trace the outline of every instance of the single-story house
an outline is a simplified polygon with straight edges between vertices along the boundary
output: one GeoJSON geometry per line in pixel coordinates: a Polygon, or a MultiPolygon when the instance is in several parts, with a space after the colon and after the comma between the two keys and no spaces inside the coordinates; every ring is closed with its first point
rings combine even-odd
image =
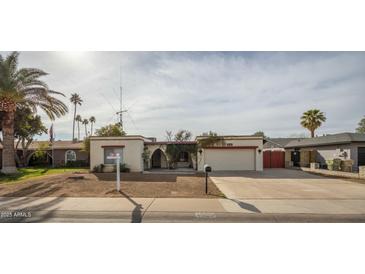
{"type": "Polygon", "coordinates": [[[132,172],[143,172],[144,170],[155,169],[179,168],[203,171],[204,165],[209,163],[215,171],[222,170],[263,170],[262,160],[263,138],[259,136],[245,136],[241,135],[233,136],[220,136],[222,142],[208,147],[199,147],[199,141],[207,137],[199,135],[194,141],[174,142],[165,141],[159,142],[154,138],[149,138],[138,135],[129,135],[121,137],[100,137],[94,136],[90,137],[90,168],[92,171],[95,167],[102,166],[115,165],[115,159],[108,159],[109,156],[119,153],[121,158],[121,163],[125,164],[132,172]],[[177,159],[171,159],[169,152],[173,147],[177,153],[177,159]]]}
{"type": "Polygon", "coordinates": [[[341,133],[339,134],[334,134],[311,138],[293,140],[285,145],[285,160],[288,166],[289,165],[304,167],[309,167],[312,162],[318,163],[322,166],[326,166],[326,160],[332,160],[337,158],[343,160],[352,160],[353,164],[352,169],[357,171],[359,166],[365,166],[365,134],[355,133],[341,133]]]}
{"type": "MultiPolygon", "coordinates": [[[[88,153],[85,151],[83,151],[83,142],[61,141],[54,141],[53,146],[53,151],[49,141],[33,141],[28,148],[28,152],[26,156],[28,165],[32,166],[38,164],[34,156],[35,152],[40,149],[46,152],[46,155],[44,160],[44,164],[52,165],[52,152],[54,155],[54,166],[65,166],[68,162],[72,162],[77,161],[88,163],[88,153]]],[[[23,150],[20,145],[19,145],[16,151],[18,158],[15,160],[19,161],[19,159],[23,154],[23,150]]],[[[2,146],[0,143],[0,166],[2,166],[2,146]]]]}

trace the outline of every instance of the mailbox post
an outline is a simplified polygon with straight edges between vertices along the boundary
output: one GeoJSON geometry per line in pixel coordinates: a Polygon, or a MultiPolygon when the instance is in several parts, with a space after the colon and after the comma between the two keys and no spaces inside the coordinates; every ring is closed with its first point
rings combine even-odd
{"type": "Polygon", "coordinates": [[[208,194],[208,173],[212,171],[212,170],[211,166],[210,166],[206,164],[204,165],[205,179],[205,193],[208,194]]]}
{"type": "Polygon", "coordinates": [[[119,193],[120,189],[120,154],[118,153],[114,155],[112,155],[107,157],[107,159],[115,159],[116,161],[116,188],[119,193]]]}

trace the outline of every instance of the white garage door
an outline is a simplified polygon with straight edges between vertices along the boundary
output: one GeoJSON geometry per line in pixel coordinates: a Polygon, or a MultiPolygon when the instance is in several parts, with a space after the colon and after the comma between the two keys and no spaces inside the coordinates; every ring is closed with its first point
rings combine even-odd
{"type": "Polygon", "coordinates": [[[236,170],[255,170],[255,149],[241,149],[237,150],[229,149],[206,149],[205,152],[205,164],[209,164],[212,167],[213,171],[225,170],[229,171],[236,170]]]}

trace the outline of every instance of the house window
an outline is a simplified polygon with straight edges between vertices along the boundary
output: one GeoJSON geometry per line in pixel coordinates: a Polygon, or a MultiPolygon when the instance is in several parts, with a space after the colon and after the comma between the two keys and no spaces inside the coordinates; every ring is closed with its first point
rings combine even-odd
{"type": "Polygon", "coordinates": [[[106,159],[110,156],[115,156],[118,152],[120,156],[120,163],[123,163],[123,148],[121,147],[111,147],[109,148],[104,148],[104,164],[116,164],[116,159],[106,159]]]}
{"type": "Polygon", "coordinates": [[[226,146],[230,146],[229,147],[233,146],[233,143],[227,143],[226,146]]]}
{"type": "Polygon", "coordinates": [[[72,150],[68,150],[67,152],[66,150],[65,157],[65,163],[69,162],[76,161],[76,152],[72,150]]]}
{"type": "Polygon", "coordinates": [[[189,156],[188,152],[183,152],[185,151],[181,152],[180,151],[179,160],[181,162],[188,162],[189,158],[189,156]]]}

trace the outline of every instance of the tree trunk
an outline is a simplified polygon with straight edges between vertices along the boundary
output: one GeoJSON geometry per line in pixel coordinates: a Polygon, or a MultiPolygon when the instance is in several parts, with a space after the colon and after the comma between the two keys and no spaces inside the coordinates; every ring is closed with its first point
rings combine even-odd
{"type": "Polygon", "coordinates": [[[14,120],[15,114],[15,111],[5,112],[4,113],[2,124],[3,142],[2,162],[3,160],[1,172],[5,174],[8,174],[17,173],[17,171],[15,161],[14,137],[14,120]]]}
{"type": "Polygon", "coordinates": [[[78,124],[78,140],[80,140],[80,128],[79,121],[77,122],[78,124]]]}
{"type": "Polygon", "coordinates": [[[87,136],[87,125],[85,123],[85,139],[87,136]]]}
{"type": "Polygon", "coordinates": [[[312,138],[316,137],[314,135],[314,130],[311,130],[311,138],[312,138]]]}
{"type": "Polygon", "coordinates": [[[75,136],[74,138],[75,126],[76,111],[76,102],[75,104],[74,111],[73,124],[72,139],[73,142],[75,138],[75,136]]]}

